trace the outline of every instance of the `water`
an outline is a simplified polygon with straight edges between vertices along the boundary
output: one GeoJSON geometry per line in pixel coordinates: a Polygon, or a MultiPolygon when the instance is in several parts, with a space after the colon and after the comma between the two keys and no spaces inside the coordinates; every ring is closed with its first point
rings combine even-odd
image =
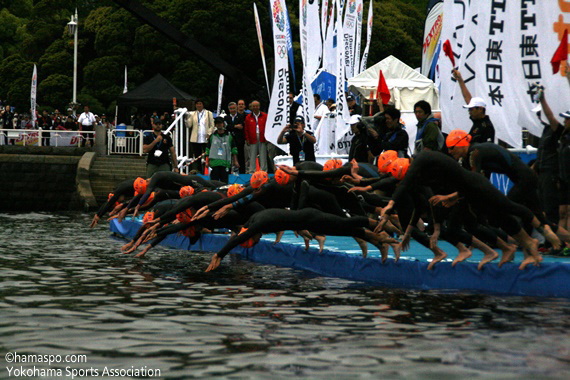
{"type": "Polygon", "coordinates": [[[92,230],[86,228],[92,215],[69,213],[65,214],[0,214],[0,354],[61,355],[61,363],[1,363],[0,378],[8,378],[8,368],[31,370],[51,369],[62,372],[48,374],[44,378],[72,378],[72,373],[102,377],[104,370],[160,371],[160,378],[288,378],[292,377],[348,379],[359,378],[427,378],[440,379],[475,377],[516,379],[525,378],[570,378],[570,302],[566,299],[547,299],[401,290],[375,287],[344,280],[318,277],[306,272],[251,263],[232,257],[215,273],[203,273],[212,255],[157,248],[143,260],[118,253],[123,241],[111,238],[105,223],[92,230]],[[64,363],[65,355],[85,355],[83,363],[64,363]]]}

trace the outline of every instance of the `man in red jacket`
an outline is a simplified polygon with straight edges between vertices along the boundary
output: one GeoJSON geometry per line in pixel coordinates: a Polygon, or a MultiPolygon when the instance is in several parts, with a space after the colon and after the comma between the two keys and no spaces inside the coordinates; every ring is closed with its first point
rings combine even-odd
{"type": "Polygon", "coordinates": [[[258,100],[253,100],[250,105],[251,113],[247,114],[245,121],[245,134],[246,148],[249,153],[249,166],[247,169],[247,173],[254,173],[256,170],[256,157],[259,155],[260,170],[267,171],[268,167],[267,158],[267,141],[264,135],[267,118],[267,114],[260,111],[260,104],[258,100]]]}

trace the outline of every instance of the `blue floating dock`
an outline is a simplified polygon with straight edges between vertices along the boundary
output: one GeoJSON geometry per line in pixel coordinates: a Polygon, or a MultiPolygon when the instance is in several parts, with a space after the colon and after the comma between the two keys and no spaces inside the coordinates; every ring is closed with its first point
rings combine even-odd
{"type": "MultiPolygon", "coordinates": [[[[263,239],[252,248],[237,247],[232,252],[248,260],[264,264],[269,264],[311,271],[322,276],[335,277],[390,287],[427,290],[432,289],[490,293],[507,295],[570,298],[570,259],[546,257],[540,267],[529,266],[524,270],[518,270],[518,263],[508,263],[499,268],[496,263],[488,263],[480,272],[476,262],[462,262],[453,267],[450,262],[437,263],[432,271],[427,271],[428,259],[432,257],[429,251],[413,241],[410,251],[402,253],[402,257],[397,263],[391,258],[383,265],[377,254],[377,249],[370,247],[368,259],[360,256],[357,244],[350,238],[328,237],[325,246],[336,246],[337,251],[326,249],[320,254],[316,248],[304,249],[303,244],[291,244],[293,234],[287,233],[281,243],[275,244],[271,241],[263,239]]],[[[192,251],[215,252],[222,248],[229,238],[229,235],[211,234],[204,234],[198,242],[192,245],[186,237],[179,235],[170,235],[160,244],[167,247],[192,251]]],[[[140,221],[124,220],[121,224],[112,219],[110,226],[112,232],[129,239],[134,236],[141,225],[140,221]]],[[[454,257],[455,251],[442,244],[442,248],[448,253],[450,257],[454,257]]],[[[519,263],[521,254],[517,253],[519,263]]],[[[221,265],[227,265],[227,260],[221,265]]]]}

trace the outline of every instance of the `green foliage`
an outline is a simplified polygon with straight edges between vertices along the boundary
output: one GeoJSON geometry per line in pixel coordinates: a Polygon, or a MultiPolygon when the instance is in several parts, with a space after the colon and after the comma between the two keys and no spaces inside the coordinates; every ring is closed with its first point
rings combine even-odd
{"type": "MultiPolygon", "coordinates": [[[[73,37],[67,33],[67,23],[77,7],[79,14],[78,102],[89,102],[95,112],[113,113],[116,99],[122,92],[124,77],[124,65],[128,66],[128,85],[131,90],[159,72],[182,90],[205,100],[211,109],[217,100],[217,81],[219,73],[193,54],[176,45],[165,36],[139,20],[111,0],[0,0],[0,99],[7,100],[21,110],[29,110],[29,94],[33,62],[38,64],[38,103],[45,107],[65,108],[71,100],[73,68],[73,37]]],[[[185,0],[140,0],[143,4],[183,33],[197,41],[212,53],[236,67],[246,76],[264,87],[265,83],[253,14],[252,2],[248,0],[221,1],[185,0]]],[[[371,65],[391,54],[415,68],[421,62],[421,45],[427,0],[381,0],[374,3],[374,28],[368,63],[371,65]]],[[[260,18],[267,64],[271,74],[273,55],[271,29],[267,2],[256,2],[260,18]]],[[[298,87],[301,81],[301,61],[298,39],[298,1],[289,1],[288,6],[294,40],[294,50],[298,87]]],[[[362,35],[365,44],[367,3],[366,1],[362,35]]],[[[226,90],[235,85],[226,77],[226,90]]],[[[241,93],[246,98],[253,94],[241,93]]],[[[240,93],[240,89],[234,89],[233,93],[240,93]]]]}

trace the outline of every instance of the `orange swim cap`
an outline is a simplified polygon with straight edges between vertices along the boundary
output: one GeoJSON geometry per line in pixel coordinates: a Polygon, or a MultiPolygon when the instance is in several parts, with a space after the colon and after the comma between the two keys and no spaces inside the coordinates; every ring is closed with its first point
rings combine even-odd
{"type": "Polygon", "coordinates": [[[287,173],[281,169],[278,169],[275,173],[274,177],[276,181],[279,185],[283,186],[288,184],[291,178],[291,176],[287,173]]]}
{"type": "Polygon", "coordinates": [[[257,189],[267,182],[268,182],[269,178],[267,172],[263,171],[258,171],[254,173],[253,173],[251,177],[250,182],[251,186],[255,189],[257,189]]]}
{"type": "Polygon", "coordinates": [[[154,219],[154,217],[155,213],[152,211],[148,211],[150,212],[146,212],[143,218],[143,223],[147,223],[154,219]]]}
{"type": "Polygon", "coordinates": [[[405,158],[396,158],[398,159],[394,160],[390,166],[390,171],[392,174],[392,176],[399,180],[402,180],[405,176],[408,170],[410,163],[409,159],[405,158]]]}
{"type": "MultiPolygon", "coordinates": [[[[249,239],[239,245],[245,248],[249,248],[253,247],[256,243],[253,238],[249,238],[249,239]]],[[[241,234],[248,230],[246,229],[248,228],[242,227],[242,228],[239,234],[241,234]]]]}
{"type": "Polygon", "coordinates": [[[194,194],[194,188],[191,186],[185,186],[181,188],[180,188],[179,192],[180,198],[182,198],[190,196],[194,194]]]}
{"type": "Polygon", "coordinates": [[[398,154],[396,151],[392,150],[388,150],[381,153],[378,158],[377,163],[378,170],[382,173],[388,173],[390,168],[391,163],[398,158],[398,154]]]}
{"type": "Polygon", "coordinates": [[[448,148],[455,147],[462,147],[469,146],[472,136],[463,130],[459,129],[455,129],[449,133],[446,139],[446,145],[448,148]]]}
{"type": "Polygon", "coordinates": [[[242,185],[238,184],[233,184],[229,186],[227,190],[227,196],[230,197],[240,193],[244,188],[242,185]]]}
{"type": "Polygon", "coordinates": [[[140,195],[145,193],[147,188],[147,180],[141,177],[139,177],[134,181],[134,185],[133,186],[136,193],[140,195]]]}
{"type": "Polygon", "coordinates": [[[323,171],[327,171],[336,169],[342,167],[343,165],[342,161],[339,159],[331,159],[327,161],[326,161],[323,167],[323,171]]]}
{"type": "Polygon", "coordinates": [[[181,212],[176,215],[177,220],[182,223],[190,223],[194,213],[191,209],[186,209],[185,211],[181,212]]]}

